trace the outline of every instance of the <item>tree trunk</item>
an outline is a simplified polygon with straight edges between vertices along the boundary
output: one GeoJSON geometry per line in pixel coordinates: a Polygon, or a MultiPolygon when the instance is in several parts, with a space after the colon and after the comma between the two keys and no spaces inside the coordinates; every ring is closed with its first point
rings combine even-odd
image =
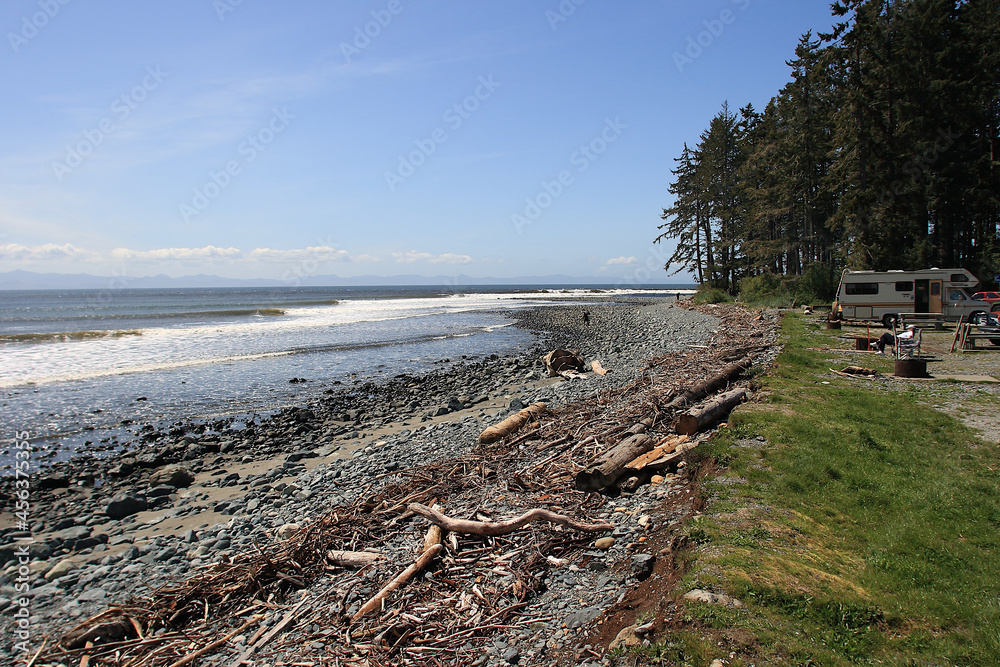
{"type": "Polygon", "coordinates": [[[738,405],[747,394],[747,389],[739,388],[715,397],[706,403],[683,414],[677,419],[676,432],[683,435],[691,435],[712,425],[727,417],[732,410],[738,405]]]}
{"type": "Polygon", "coordinates": [[[684,407],[720,389],[744,372],[749,369],[752,364],[750,357],[745,357],[725,367],[715,375],[685,391],[666,405],[667,409],[684,407]]]}
{"type": "Polygon", "coordinates": [[[644,433],[639,433],[626,438],[604,454],[589,468],[578,473],[575,480],[575,489],[582,491],[599,491],[615,484],[622,475],[627,465],[635,459],[651,450],[655,444],[654,440],[644,433]]]}

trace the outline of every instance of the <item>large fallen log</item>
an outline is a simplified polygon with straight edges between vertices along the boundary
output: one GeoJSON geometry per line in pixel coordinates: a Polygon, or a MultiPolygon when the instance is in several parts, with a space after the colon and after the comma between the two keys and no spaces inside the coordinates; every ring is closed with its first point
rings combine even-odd
{"type": "Polygon", "coordinates": [[[678,434],[685,435],[691,435],[712,425],[726,418],[729,414],[743,399],[747,393],[746,388],[738,388],[719,395],[707,402],[681,415],[677,420],[675,429],[678,434]]]}
{"type": "Polygon", "coordinates": [[[614,528],[613,524],[605,523],[589,523],[576,521],[564,515],[559,514],[540,508],[533,509],[514,519],[497,522],[486,522],[451,518],[427,506],[417,503],[411,503],[407,509],[428,519],[446,531],[487,536],[494,536],[508,534],[533,521],[542,520],[566,526],[572,529],[588,532],[596,532],[610,530],[614,528]]]}
{"type": "MultiPolygon", "coordinates": [[[[575,486],[576,490],[591,492],[600,491],[613,485],[622,477],[628,464],[654,448],[655,440],[642,432],[638,432],[629,436],[610,449],[603,453],[586,469],[579,472],[575,479],[575,486]]],[[[632,430],[637,430],[640,425],[643,432],[647,428],[645,424],[635,425],[632,430]]]]}
{"type": "Polygon", "coordinates": [[[508,435],[517,431],[527,423],[545,411],[546,407],[546,403],[538,402],[520,411],[516,414],[503,420],[499,423],[484,430],[479,437],[478,442],[482,444],[489,444],[497,441],[508,435]]]}
{"type": "Polygon", "coordinates": [[[668,409],[676,409],[683,408],[711,394],[724,387],[751,367],[752,361],[749,357],[745,357],[740,360],[726,366],[716,374],[684,391],[665,406],[668,409]]]}

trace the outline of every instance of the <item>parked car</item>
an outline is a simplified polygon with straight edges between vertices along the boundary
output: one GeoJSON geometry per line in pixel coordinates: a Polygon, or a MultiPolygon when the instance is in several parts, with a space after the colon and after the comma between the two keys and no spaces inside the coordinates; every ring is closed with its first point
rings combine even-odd
{"type": "Polygon", "coordinates": [[[998,337],[989,339],[992,344],[1000,347],[1000,314],[992,313],[976,313],[970,317],[969,323],[977,328],[977,333],[991,334],[995,333],[998,337]]]}
{"type": "Polygon", "coordinates": [[[972,299],[989,302],[991,306],[991,311],[996,312],[1000,312],[1000,292],[992,291],[984,291],[982,292],[978,292],[972,295],[972,299]]]}

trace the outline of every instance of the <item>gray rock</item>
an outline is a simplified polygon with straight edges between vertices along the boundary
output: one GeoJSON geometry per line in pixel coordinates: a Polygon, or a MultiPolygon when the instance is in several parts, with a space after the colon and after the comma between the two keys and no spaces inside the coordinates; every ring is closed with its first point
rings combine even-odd
{"type": "Polygon", "coordinates": [[[637,554],[632,557],[632,574],[640,581],[644,581],[650,577],[653,572],[656,560],[656,556],[649,554],[637,554]]]}
{"type": "Polygon", "coordinates": [[[189,470],[178,465],[167,465],[151,474],[149,482],[151,487],[164,485],[174,487],[175,489],[189,487],[194,481],[195,477],[189,470]]]}
{"type": "Polygon", "coordinates": [[[117,496],[107,505],[105,512],[111,519],[121,519],[146,510],[148,508],[148,504],[145,498],[125,493],[117,496]]]}

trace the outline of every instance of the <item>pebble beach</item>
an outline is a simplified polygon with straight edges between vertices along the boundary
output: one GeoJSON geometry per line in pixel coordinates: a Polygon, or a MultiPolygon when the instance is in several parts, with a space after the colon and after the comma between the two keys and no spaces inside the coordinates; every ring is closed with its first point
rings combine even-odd
{"type": "MultiPolygon", "coordinates": [[[[439,370],[423,375],[401,375],[382,382],[366,382],[340,390],[324,389],[299,405],[265,417],[237,417],[145,430],[141,447],[103,459],[77,459],[40,470],[32,481],[30,526],[18,526],[9,506],[3,511],[0,560],[7,563],[0,580],[0,613],[6,613],[18,596],[19,569],[16,544],[29,538],[32,636],[54,638],[113,604],[123,604],[190,577],[210,566],[287,537],[333,508],[356,504],[406,471],[431,462],[455,459],[473,449],[482,430],[534,402],[544,402],[552,410],[635,381],[652,357],[700,347],[718,333],[719,319],[666,298],[632,303],[601,302],[531,309],[510,314],[520,326],[539,333],[541,344],[522,356],[442,359],[439,370]],[[540,356],[555,348],[577,349],[588,362],[596,360],[612,372],[576,380],[547,377],[540,356]]],[[[611,546],[589,553],[582,561],[553,568],[531,602],[532,615],[547,620],[491,634],[474,664],[540,664],[555,657],[577,628],[583,628],[622,597],[623,574],[613,564],[636,556],[625,549],[646,527],[637,522],[654,503],[686,489],[683,478],[642,487],[602,512],[634,517],[614,528],[611,546]]],[[[376,545],[393,563],[410,560],[411,545],[399,541],[376,545]]],[[[205,664],[227,664],[240,653],[239,636],[231,647],[205,659],[205,664]]],[[[286,656],[264,652],[254,664],[285,664],[286,656]]],[[[359,601],[345,593],[342,612],[351,615],[359,601]]],[[[276,608],[262,624],[276,624],[285,611],[276,608]]],[[[308,653],[323,654],[323,641],[311,641],[308,653]]],[[[678,506],[676,518],[660,517],[659,521],[677,521],[691,509],[678,506]]],[[[5,498],[13,498],[11,480],[6,480],[5,498]]],[[[289,378],[309,388],[309,378],[289,378]]],[[[372,580],[385,575],[385,571],[371,570],[372,580]]],[[[301,628],[306,636],[321,628],[301,628]]],[[[11,643],[1,649],[12,655],[11,643]]]]}

